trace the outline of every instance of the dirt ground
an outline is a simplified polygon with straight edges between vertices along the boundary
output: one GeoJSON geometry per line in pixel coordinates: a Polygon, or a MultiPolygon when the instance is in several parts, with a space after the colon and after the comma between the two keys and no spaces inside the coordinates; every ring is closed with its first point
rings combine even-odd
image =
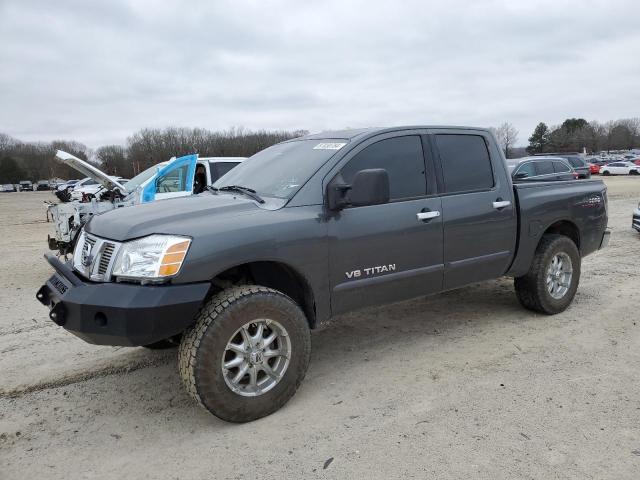
{"type": "Polygon", "coordinates": [[[262,420],[242,425],[223,423],[200,408],[182,390],[176,367],[176,352],[91,346],[53,324],[34,295],[51,270],[42,258],[51,226],[46,223],[43,201],[54,198],[50,192],[0,193],[0,479],[159,478],[183,479],[324,478],[550,479],[555,478],[637,479],[640,475],[640,235],[630,228],[632,211],[640,199],[640,178],[608,178],[611,246],[585,259],[576,301],[566,312],[547,318],[521,309],[509,279],[493,281],[442,294],[344,316],[312,333],[313,355],[308,375],[297,394],[282,410],[262,420]]]}

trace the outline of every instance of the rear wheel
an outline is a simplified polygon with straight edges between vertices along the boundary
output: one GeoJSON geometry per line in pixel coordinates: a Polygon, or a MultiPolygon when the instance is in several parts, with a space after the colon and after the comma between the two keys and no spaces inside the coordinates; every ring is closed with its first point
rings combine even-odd
{"type": "Polygon", "coordinates": [[[554,314],[564,311],[571,303],[575,295],[579,283],[581,260],[579,252],[574,242],[567,237],[562,235],[550,234],[543,237],[537,249],[528,273],[524,276],[515,278],[514,283],[517,296],[521,304],[528,309],[547,314],[554,314]]]}
{"type": "Polygon", "coordinates": [[[217,294],[204,306],[194,327],[185,333],[179,348],[179,369],[184,384],[190,395],[209,411],[223,420],[234,422],[245,422],[257,419],[275,412],[292,397],[305,376],[310,357],[310,333],[307,320],[301,309],[292,299],[280,292],[266,287],[250,285],[229,288],[217,294]]]}
{"type": "Polygon", "coordinates": [[[611,175],[609,174],[611,173],[607,170],[604,171],[600,173],[605,176],[611,175]]]}

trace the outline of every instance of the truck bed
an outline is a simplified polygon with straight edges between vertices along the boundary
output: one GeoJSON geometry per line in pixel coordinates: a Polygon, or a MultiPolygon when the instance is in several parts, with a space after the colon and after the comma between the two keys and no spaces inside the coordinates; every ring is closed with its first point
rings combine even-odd
{"type": "Polygon", "coordinates": [[[599,178],[589,180],[537,182],[525,182],[513,184],[514,196],[519,213],[516,255],[507,274],[516,277],[525,274],[528,270],[537,246],[542,235],[549,230],[569,232],[576,236],[580,255],[585,256],[597,250],[600,246],[607,224],[606,185],[599,178]]]}

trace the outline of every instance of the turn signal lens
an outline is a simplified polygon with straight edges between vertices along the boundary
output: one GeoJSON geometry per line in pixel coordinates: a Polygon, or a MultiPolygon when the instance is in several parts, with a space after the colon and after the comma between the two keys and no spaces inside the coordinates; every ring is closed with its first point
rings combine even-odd
{"type": "Polygon", "coordinates": [[[180,263],[172,263],[174,264],[162,265],[160,266],[159,271],[159,276],[169,276],[173,275],[177,273],[181,265],[180,263]]]}
{"type": "Polygon", "coordinates": [[[179,253],[186,252],[190,244],[190,240],[186,240],[179,243],[173,245],[169,247],[166,251],[166,253],[179,253]]]}
{"type": "Polygon", "coordinates": [[[159,276],[170,276],[175,274],[178,272],[185,257],[191,241],[184,241],[169,247],[164,255],[158,272],[159,276]]]}

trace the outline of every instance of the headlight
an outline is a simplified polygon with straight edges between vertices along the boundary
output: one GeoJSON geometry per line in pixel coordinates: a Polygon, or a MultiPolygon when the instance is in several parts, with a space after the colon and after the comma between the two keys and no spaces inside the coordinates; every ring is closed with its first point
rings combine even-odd
{"type": "Polygon", "coordinates": [[[116,277],[143,280],[161,280],[174,276],[179,272],[191,242],[190,238],[179,236],[154,234],[143,238],[123,243],[115,263],[112,274],[116,277]]]}

